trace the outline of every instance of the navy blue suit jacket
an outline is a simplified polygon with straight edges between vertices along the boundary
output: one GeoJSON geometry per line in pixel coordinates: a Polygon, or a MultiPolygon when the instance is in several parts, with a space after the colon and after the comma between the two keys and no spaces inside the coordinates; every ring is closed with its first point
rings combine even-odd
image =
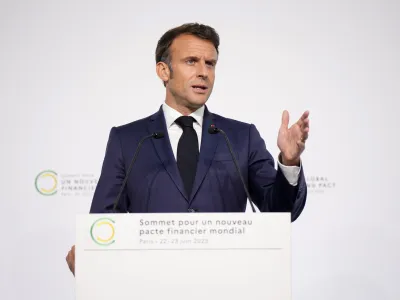
{"type": "Polygon", "coordinates": [[[209,134],[208,129],[211,124],[225,131],[230,140],[244,178],[254,203],[263,212],[291,212],[293,222],[303,210],[306,200],[307,188],[302,168],[297,186],[290,185],[279,168],[275,169],[274,160],[255,126],[210,113],[205,107],[200,153],[196,176],[191,195],[186,194],[172,150],[162,108],[158,112],[146,118],[118,127],[111,128],[101,173],[90,210],[91,213],[103,213],[112,212],[113,205],[139,141],[145,136],[157,131],[163,132],[166,137],[159,139],[148,139],[144,143],[133,167],[118,206],[118,212],[144,213],[149,212],[187,212],[192,209],[201,212],[245,212],[247,197],[222,134],[209,134]]]}

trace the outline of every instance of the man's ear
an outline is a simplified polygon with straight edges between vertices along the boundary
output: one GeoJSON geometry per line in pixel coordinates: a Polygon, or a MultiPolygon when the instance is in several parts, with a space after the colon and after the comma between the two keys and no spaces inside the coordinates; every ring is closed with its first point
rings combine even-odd
{"type": "Polygon", "coordinates": [[[156,71],[159,78],[165,83],[169,81],[170,77],[170,72],[169,68],[167,64],[163,62],[158,62],[156,66],[156,71]]]}

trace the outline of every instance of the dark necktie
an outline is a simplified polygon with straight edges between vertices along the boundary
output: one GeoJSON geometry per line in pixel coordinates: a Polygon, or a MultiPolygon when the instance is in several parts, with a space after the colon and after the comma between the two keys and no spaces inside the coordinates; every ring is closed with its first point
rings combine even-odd
{"type": "Polygon", "coordinates": [[[184,186],[187,192],[188,197],[190,197],[191,192],[196,173],[199,151],[198,139],[197,134],[193,127],[194,118],[187,116],[182,116],[175,120],[176,125],[177,124],[184,130],[181,136],[178,144],[177,153],[177,163],[184,186]]]}

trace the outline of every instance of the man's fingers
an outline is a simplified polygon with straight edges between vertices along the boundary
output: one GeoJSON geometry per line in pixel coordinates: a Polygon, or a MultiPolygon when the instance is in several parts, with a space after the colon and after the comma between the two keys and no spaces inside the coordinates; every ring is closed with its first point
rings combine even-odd
{"type": "Polygon", "coordinates": [[[308,139],[309,135],[309,127],[306,127],[301,129],[300,138],[301,142],[303,142],[303,143],[308,139]]]}
{"type": "Polygon", "coordinates": [[[304,124],[309,123],[309,118],[308,120],[309,115],[309,111],[305,111],[297,122],[297,124],[301,127],[305,126],[304,125],[304,124]]]}
{"type": "Polygon", "coordinates": [[[300,128],[301,136],[301,141],[304,142],[308,139],[309,129],[309,119],[307,118],[303,120],[301,124],[299,124],[300,128]]]}

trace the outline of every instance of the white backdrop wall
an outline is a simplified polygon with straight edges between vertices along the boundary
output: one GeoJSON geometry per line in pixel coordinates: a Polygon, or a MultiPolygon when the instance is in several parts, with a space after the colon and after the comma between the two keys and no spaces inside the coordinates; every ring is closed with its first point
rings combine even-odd
{"type": "Polygon", "coordinates": [[[400,166],[397,118],[399,109],[400,83],[400,2],[396,0],[248,1],[215,2],[210,0],[192,3],[180,0],[162,1],[85,1],[1,0],[0,5],[0,67],[1,131],[2,237],[0,247],[0,299],[74,299],[74,281],[65,262],[65,255],[74,242],[75,214],[88,212],[94,187],[99,174],[110,128],[144,117],[156,111],[163,102],[165,90],[155,74],[154,52],[158,38],[168,29],[186,22],[202,22],[215,27],[221,36],[220,58],[214,91],[208,103],[210,110],[225,116],[256,124],[273,155],[277,157],[276,139],[283,109],[288,109],[294,122],[306,108],[311,112],[311,131],[303,161],[309,187],[309,197],[303,214],[293,225],[293,300],[335,299],[400,300],[398,285],[400,274],[400,235],[398,183],[400,166]],[[36,176],[45,170],[56,172],[55,176],[36,176]],[[54,177],[57,182],[55,195],[43,195],[55,186],[54,177]]]}

